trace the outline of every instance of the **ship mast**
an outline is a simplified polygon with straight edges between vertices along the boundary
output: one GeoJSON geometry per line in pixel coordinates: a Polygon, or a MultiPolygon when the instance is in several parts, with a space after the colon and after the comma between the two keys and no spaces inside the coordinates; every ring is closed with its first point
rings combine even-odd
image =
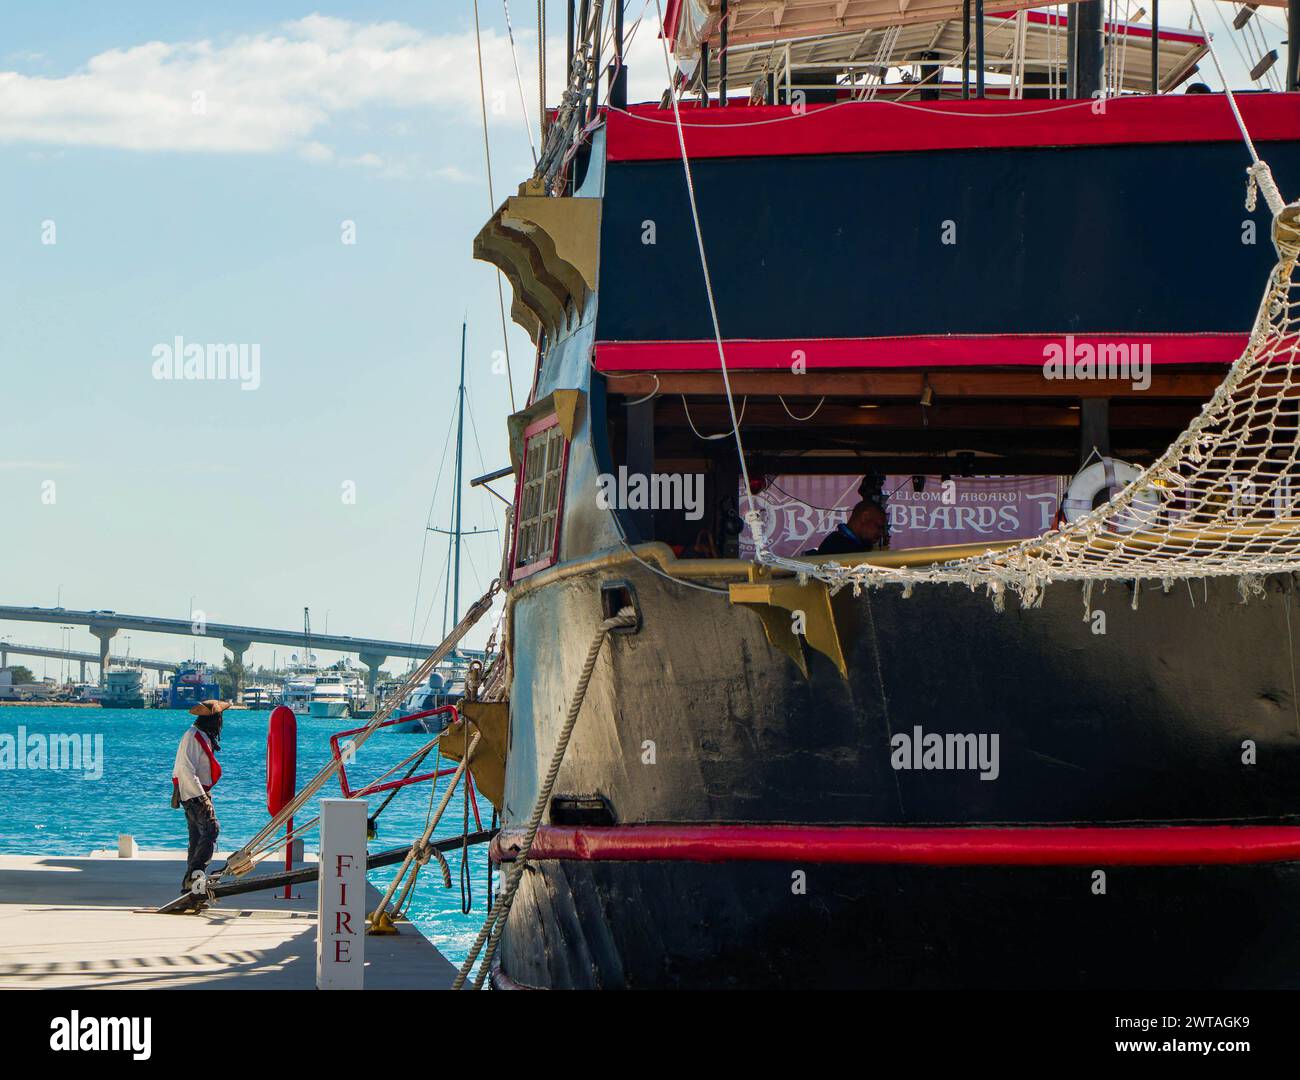
{"type": "Polygon", "coordinates": [[[1075,31],[1068,46],[1070,59],[1069,70],[1069,98],[1092,98],[1098,96],[1102,89],[1102,76],[1104,61],[1103,9],[1101,0],[1083,0],[1075,5],[1070,22],[1070,29],[1075,31]]]}

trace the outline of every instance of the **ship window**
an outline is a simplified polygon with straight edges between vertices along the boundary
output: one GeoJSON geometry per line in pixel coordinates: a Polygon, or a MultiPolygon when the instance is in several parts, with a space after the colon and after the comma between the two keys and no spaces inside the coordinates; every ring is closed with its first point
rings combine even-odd
{"type": "Polygon", "coordinates": [[[521,485],[517,507],[513,579],[518,579],[553,564],[558,556],[559,524],[568,447],[556,415],[552,414],[525,429],[521,485]]]}

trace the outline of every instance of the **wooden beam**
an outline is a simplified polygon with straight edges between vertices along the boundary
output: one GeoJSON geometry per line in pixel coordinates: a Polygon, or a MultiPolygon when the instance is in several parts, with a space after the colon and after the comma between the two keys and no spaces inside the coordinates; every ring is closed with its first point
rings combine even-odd
{"type": "MultiPolygon", "coordinates": [[[[787,372],[731,372],[732,391],[737,395],[781,395],[789,399],[815,399],[823,395],[864,400],[895,397],[918,400],[926,379],[937,397],[1050,398],[1073,400],[1082,397],[1207,399],[1223,380],[1225,369],[1174,370],[1157,368],[1152,373],[1151,387],[1136,391],[1128,381],[1073,381],[1045,380],[1038,369],[985,371],[970,369],[937,371],[909,370],[795,374],[787,372]]],[[[669,372],[665,373],[610,376],[606,384],[610,394],[637,397],[658,391],[663,394],[714,395],[723,393],[721,374],[714,372],[669,372]]]]}
{"type": "MultiPolygon", "coordinates": [[[[748,431],[757,428],[886,428],[894,430],[927,427],[931,429],[1008,429],[1080,428],[1081,409],[1063,404],[994,403],[986,399],[975,403],[950,400],[923,409],[919,404],[868,406],[827,401],[808,420],[794,420],[778,402],[759,402],[752,399],[745,405],[742,427],[748,431]]],[[[1130,400],[1112,407],[1110,426],[1137,429],[1181,429],[1195,417],[1200,406],[1195,402],[1173,403],[1166,401],[1136,402],[1130,400]]],[[[689,413],[697,428],[707,431],[727,430],[731,424],[725,401],[692,402],[689,413]]],[[[685,426],[686,420],[679,398],[665,398],[656,422],[661,432],[667,425],[685,426]]],[[[811,409],[791,409],[798,416],[807,416],[811,409]]]]}

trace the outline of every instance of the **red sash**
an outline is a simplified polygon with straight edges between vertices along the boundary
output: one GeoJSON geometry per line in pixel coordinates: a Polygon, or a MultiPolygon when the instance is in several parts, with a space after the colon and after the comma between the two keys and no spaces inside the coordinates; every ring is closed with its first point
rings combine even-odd
{"type": "MultiPolygon", "coordinates": [[[[207,757],[210,765],[212,784],[203,786],[205,793],[210,791],[220,779],[222,774],[222,769],[209,745],[205,736],[196,729],[195,731],[196,741],[207,757]]],[[[174,790],[179,791],[179,780],[174,776],[172,777],[174,790]]]]}
{"type": "Polygon", "coordinates": [[[205,786],[205,791],[210,791],[221,778],[222,770],[205,736],[196,729],[195,734],[197,742],[206,755],[210,764],[212,783],[205,786]]]}

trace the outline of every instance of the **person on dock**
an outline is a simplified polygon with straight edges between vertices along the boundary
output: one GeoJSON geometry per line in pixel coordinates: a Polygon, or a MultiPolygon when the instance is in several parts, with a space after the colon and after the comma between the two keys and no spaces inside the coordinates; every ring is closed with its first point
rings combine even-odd
{"type": "Polygon", "coordinates": [[[825,555],[866,552],[880,547],[886,530],[887,520],[885,512],[877,502],[863,499],[854,507],[846,521],[839,524],[836,529],[826,536],[819,547],[810,554],[825,555]]]}
{"type": "Polygon", "coordinates": [[[180,891],[189,892],[196,875],[206,873],[207,864],[212,857],[219,832],[219,824],[210,794],[211,788],[220,780],[222,769],[214,753],[220,748],[219,739],[223,721],[222,714],[232,703],[207,699],[189,710],[196,718],[192,727],[188,728],[180,740],[174,764],[172,806],[184,809],[188,827],[188,847],[186,871],[180,891]]]}

